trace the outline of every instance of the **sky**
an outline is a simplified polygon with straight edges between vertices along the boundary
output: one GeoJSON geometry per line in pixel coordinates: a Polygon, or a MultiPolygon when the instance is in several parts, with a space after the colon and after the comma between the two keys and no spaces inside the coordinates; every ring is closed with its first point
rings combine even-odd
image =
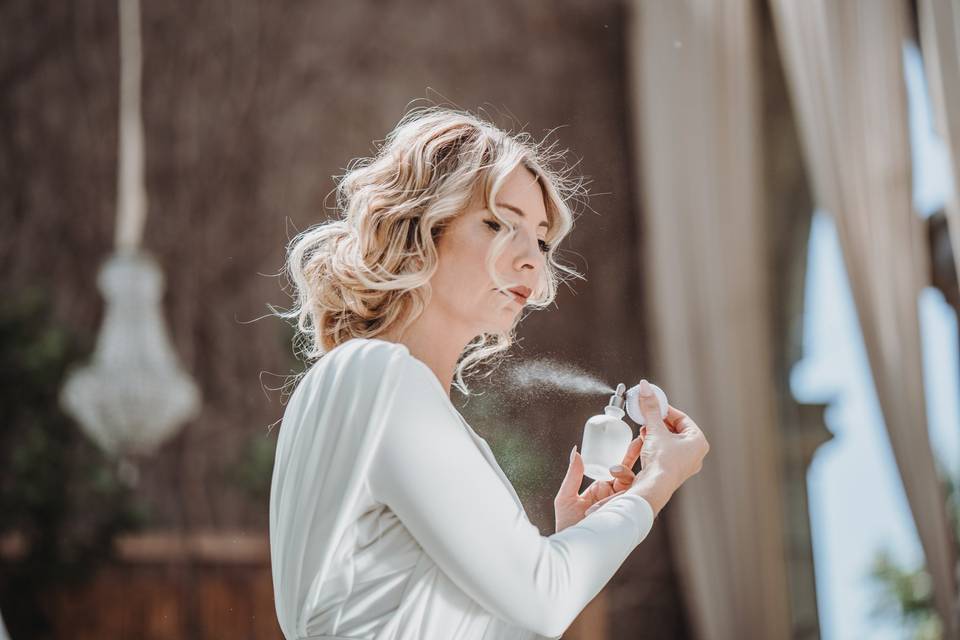
{"type": "MultiPolygon", "coordinates": [[[[791,371],[791,390],[799,402],[830,402],[824,418],[834,438],[819,447],[808,470],[808,485],[818,605],[823,640],[902,639],[906,634],[895,618],[887,620],[870,615],[878,597],[868,573],[875,553],[885,547],[902,566],[913,568],[923,564],[923,553],[883,423],[832,217],[826,211],[815,211],[809,246],[804,319],[803,358],[791,371]]],[[[930,439],[937,459],[956,479],[960,474],[960,388],[956,316],[938,291],[928,286],[918,298],[930,439]]],[[[934,131],[919,51],[912,43],[904,48],[904,61],[908,92],[916,215],[928,216],[942,206],[952,189],[947,150],[934,131]]]]}

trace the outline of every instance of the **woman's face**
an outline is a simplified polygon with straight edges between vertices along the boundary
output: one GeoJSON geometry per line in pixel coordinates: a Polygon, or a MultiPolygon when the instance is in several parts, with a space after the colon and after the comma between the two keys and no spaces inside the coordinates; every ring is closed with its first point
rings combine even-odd
{"type": "MultiPolygon", "coordinates": [[[[431,280],[432,294],[430,305],[450,321],[476,335],[485,332],[507,332],[513,325],[526,302],[513,295],[500,292],[486,268],[486,258],[498,233],[507,235],[510,230],[498,220],[490,210],[479,205],[458,216],[447,225],[438,241],[439,266],[431,280]]],[[[541,188],[534,174],[520,165],[507,177],[496,199],[499,212],[515,226],[516,232],[495,263],[498,274],[508,288],[527,287],[525,293],[537,292],[544,276],[546,256],[546,237],[548,221],[541,188]]]]}

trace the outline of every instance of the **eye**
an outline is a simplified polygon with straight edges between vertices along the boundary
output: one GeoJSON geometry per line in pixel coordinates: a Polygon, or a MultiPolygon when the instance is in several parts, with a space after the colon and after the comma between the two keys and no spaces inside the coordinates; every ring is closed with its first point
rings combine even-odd
{"type": "MultiPolygon", "coordinates": [[[[489,226],[494,232],[499,232],[502,227],[500,223],[495,220],[488,219],[483,222],[489,226]]],[[[551,245],[544,240],[539,238],[538,242],[542,253],[546,254],[552,249],[551,245]]]]}
{"type": "Polygon", "coordinates": [[[494,232],[498,232],[501,228],[501,224],[497,221],[488,219],[483,222],[488,225],[494,232]]]}

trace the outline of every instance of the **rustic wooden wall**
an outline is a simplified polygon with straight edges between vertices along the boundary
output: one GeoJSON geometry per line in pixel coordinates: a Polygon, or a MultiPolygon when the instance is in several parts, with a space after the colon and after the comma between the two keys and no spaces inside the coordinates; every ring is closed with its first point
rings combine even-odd
{"type": "MultiPolygon", "coordinates": [[[[476,110],[509,129],[525,129],[540,139],[549,128],[589,179],[592,195],[567,246],[566,260],[588,276],[561,289],[556,307],[526,319],[516,356],[543,354],[568,360],[615,383],[656,375],[646,368],[638,247],[643,238],[640,212],[632,210],[633,171],[623,84],[622,2],[617,0],[540,2],[293,2],[179,1],[143,5],[144,97],[150,206],[144,244],[159,258],[167,278],[165,310],[177,351],[204,391],[204,411],[143,467],[142,495],[159,529],[265,530],[270,447],[283,409],[278,376],[302,369],[291,357],[288,329],[267,314],[266,304],[289,305],[276,277],[288,238],[331,213],[333,181],[353,158],[369,154],[414,100],[426,98],[476,110]]],[[[118,48],[114,2],[40,3],[12,0],[0,5],[4,35],[0,49],[0,189],[0,287],[38,284],[51,290],[60,320],[92,339],[99,325],[103,306],[94,284],[95,273],[112,240],[115,199],[118,48]]],[[[552,498],[565,471],[570,447],[580,440],[584,420],[601,409],[606,398],[509,394],[491,377],[499,408],[479,416],[480,402],[463,404],[502,460],[534,520],[545,534],[553,532],[552,498]]],[[[605,593],[612,638],[685,638],[684,611],[669,560],[669,505],[646,541],[626,563],[605,593]]]]}
{"type": "Polygon", "coordinates": [[[55,615],[55,637],[76,640],[101,640],[105,638],[147,640],[172,640],[186,638],[200,638],[232,640],[283,640],[273,607],[271,576],[269,566],[237,566],[142,564],[112,564],[104,567],[83,588],[61,588],[50,595],[49,604],[55,615]]]}

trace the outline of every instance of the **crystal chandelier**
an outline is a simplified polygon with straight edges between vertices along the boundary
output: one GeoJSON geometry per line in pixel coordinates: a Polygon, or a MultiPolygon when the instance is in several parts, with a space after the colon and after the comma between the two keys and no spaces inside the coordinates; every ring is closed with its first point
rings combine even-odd
{"type": "Polygon", "coordinates": [[[140,73],[141,69],[139,0],[119,0],[121,65],[120,94],[120,126],[116,247],[99,270],[98,286],[106,302],[105,315],[90,363],[72,369],[60,394],[60,402],[66,412],[76,419],[84,432],[103,450],[117,459],[120,478],[132,485],[137,483],[138,473],[132,458],[151,454],[200,409],[200,394],[196,385],[180,366],[168,336],[161,308],[164,279],[157,262],[140,247],[147,207],[144,174],[143,124],[140,109],[140,73]]]}

